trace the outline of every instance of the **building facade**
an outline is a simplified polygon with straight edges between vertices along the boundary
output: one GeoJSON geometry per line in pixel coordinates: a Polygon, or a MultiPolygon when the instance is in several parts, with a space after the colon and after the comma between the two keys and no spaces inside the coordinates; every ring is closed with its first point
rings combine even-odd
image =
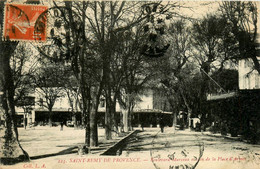
{"type": "MultiPolygon", "coordinates": [[[[254,67],[254,63],[253,63],[252,59],[248,58],[250,59],[243,59],[239,60],[238,68],[239,76],[239,89],[242,90],[260,89],[260,74],[252,67],[254,67]]],[[[260,57],[258,57],[259,63],[260,61],[260,57]]]]}
{"type": "MultiPolygon", "coordinates": [[[[172,124],[171,117],[170,119],[172,113],[168,111],[163,111],[163,109],[154,109],[154,98],[155,96],[153,90],[147,88],[145,94],[139,96],[139,102],[137,102],[134,108],[132,116],[132,126],[136,127],[141,125],[145,127],[157,127],[159,123],[158,120],[162,115],[168,121],[170,121],[165,124],[170,125],[172,124]]],[[[37,92],[37,88],[33,96],[34,98],[34,104],[29,111],[26,110],[21,107],[16,107],[16,109],[18,120],[18,126],[24,126],[25,123],[27,126],[36,125],[47,125],[49,116],[48,115],[49,112],[46,105],[44,96],[41,92],[37,92]]],[[[73,118],[76,118],[77,123],[81,124],[82,117],[81,116],[80,107],[76,102],[75,100],[73,101],[74,109],[73,111],[74,115],[72,113],[71,101],[65,91],[61,91],[54,104],[52,110],[52,119],[53,125],[58,125],[61,121],[66,123],[69,121],[74,121],[73,118]]],[[[100,98],[100,103],[98,109],[97,121],[99,126],[104,126],[106,106],[104,98],[100,98]]],[[[123,111],[118,102],[116,104],[116,112],[115,116],[119,125],[123,117],[123,111]]]]}
{"type": "MultiPolygon", "coordinates": [[[[234,136],[241,135],[246,139],[253,143],[260,141],[260,104],[260,75],[256,69],[255,71],[253,60],[250,58],[247,58],[239,60],[238,65],[238,89],[239,90],[222,94],[209,94],[207,98],[208,102],[207,103],[209,114],[213,114],[215,118],[212,126],[219,130],[224,134],[229,133],[234,136]]],[[[260,64],[259,43],[255,43],[257,44],[257,59],[260,64]]]]}

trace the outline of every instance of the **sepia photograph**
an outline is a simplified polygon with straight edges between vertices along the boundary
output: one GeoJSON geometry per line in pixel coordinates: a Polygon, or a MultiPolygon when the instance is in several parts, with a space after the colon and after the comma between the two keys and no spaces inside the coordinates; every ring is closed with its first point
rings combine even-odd
{"type": "Polygon", "coordinates": [[[0,169],[146,169],[260,169],[260,7],[260,1],[181,0],[38,0],[0,0],[0,169]]]}

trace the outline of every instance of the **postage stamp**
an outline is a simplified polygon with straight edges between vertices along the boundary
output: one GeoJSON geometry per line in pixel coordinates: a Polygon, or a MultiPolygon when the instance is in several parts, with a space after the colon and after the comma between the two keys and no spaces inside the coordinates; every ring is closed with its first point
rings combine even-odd
{"type": "Polygon", "coordinates": [[[45,41],[47,36],[47,15],[46,10],[47,12],[48,7],[44,5],[38,5],[18,4],[14,4],[6,3],[5,6],[3,34],[3,38],[4,40],[23,41],[45,41]]]}

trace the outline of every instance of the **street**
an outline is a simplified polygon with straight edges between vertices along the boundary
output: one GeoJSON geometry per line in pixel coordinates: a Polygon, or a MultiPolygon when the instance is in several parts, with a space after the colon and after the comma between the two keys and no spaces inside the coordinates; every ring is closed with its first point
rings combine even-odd
{"type": "Polygon", "coordinates": [[[205,135],[199,132],[184,130],[182,131],[171,128],[166,128],[162,134],[159,128],[145,128],[134,137],[130,138],[127,147],[124,148],[120,156],[100,156],[99,154],[106,148],[114,144],[119,138],[112,140],[109,142],[104,141],[104,129],[99,129],[100,150],[91,154],[82,155],[78,155],[75,148],[78,144],[83,144],[84,140],[84,130],[65,127],[63,131],[60,131],[60,127],[36,127],[25,130],[19,127],[20,138],[23,148],[33,157],[29,163],[20,163],[9,166],[4,166],[4,168],[48,168],[52,169],[61,168],[132,168],[138,168],[149,169],[151,168],[160,169],[191,168],[195,166],[199,169],[209,168],[213,169],[226,168],[234,168],[238,169],[249,168],[251,169],[258,168],[260,163],[260,145],[251,145],[246,143],[225,138],[205,135]],[[66,150],[70,153],[57,153],[60,152],[65,152],[66,150]],[[70,151],[74,148],[75,151],[70,151]]]}
{"type": "Polygon", "coordinates": [[[139,133],[137,138],[132,139],[132,143],[130,143],[123,153],[124,156],[132,157],[133,156],[139,156],[152,163],[154,167],[159,169],[182,168],[191,168],[195,166],[199,169],[208,168],[214,169],[225,168],[259,168],[260,160],[260,145],[252,145],[241,142],[219,137],[204,135],[200,132],[191,132],[187,130],[183,131],[174,131],[173,128],[166,128],[164,133],[161,133],[159,129],[156,130],[147,128],[146,131],[139,133]]]}

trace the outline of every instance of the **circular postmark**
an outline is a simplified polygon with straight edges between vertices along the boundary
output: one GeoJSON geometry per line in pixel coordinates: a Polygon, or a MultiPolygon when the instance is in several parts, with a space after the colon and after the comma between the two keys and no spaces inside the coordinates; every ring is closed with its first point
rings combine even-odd
{"type": "Polygon", "coordinates": [[[152,141],[152,147],[150,151],[151,160],[153,164],[156,169],[176,169],[174,168],[192,169],[196,168],[203,154],[204,149],[204,145],[196,134],[183,131],[174,132],[171,128],[167,128],[164,133],[161,133],[161,131],[158,131],[154,137],[152,141]]]}
{"type": "Polygon", "coordinates": [[[80,51],[78,47],[82,44],[84,39],[83,36],[83,24],[81,16],[71,8],[64,6],[57,6],[52,7],[47,10],[39,16],[35,24],[36,31],[41,33],[44,31],[45,23],[47,26],[47,40],[45,43],[37,44],[40,53],[54,61],[67,60],[76,55],[80,51]],[[48,15],[48,21],[47,17],[48,15]]]}

